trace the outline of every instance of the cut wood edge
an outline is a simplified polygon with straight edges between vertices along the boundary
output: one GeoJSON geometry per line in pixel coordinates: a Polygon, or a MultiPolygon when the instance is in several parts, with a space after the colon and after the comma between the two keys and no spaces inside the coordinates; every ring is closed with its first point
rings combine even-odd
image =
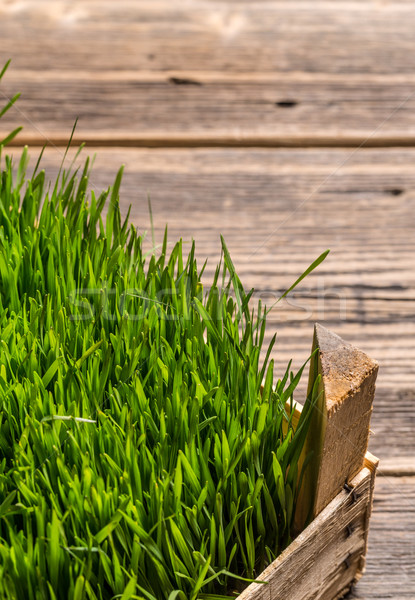
{"type": "Polygon", "coordinates": [[[364,466],[373,472],[376,472],[379,467],[379,463],[380,463],[379,459],[375,456],[369,451],[367,451],[365,455],[364,462],[364,466]]]}
{"type": "Polygon", "coordinates": [[[369,452],[366,452],[364,460],[364,466],[371,472],[370,485],[370,494],[365,517],[365,544],[364,553],[361,555],[359,567],[356,573],[355,581],[358,581],[363,575],[366,569],[366,557],[368,546],[369,523],[373,508],[374,489],[375,485],[376,472],[379,465],[379,459],[369,452]]]}

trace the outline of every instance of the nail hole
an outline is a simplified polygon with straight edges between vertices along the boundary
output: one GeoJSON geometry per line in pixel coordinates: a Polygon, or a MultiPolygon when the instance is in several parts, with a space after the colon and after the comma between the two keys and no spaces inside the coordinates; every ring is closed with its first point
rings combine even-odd
{"type": "Polygon", "coordinates": [[[391,194],[389,195],[398,196],[402,194],[404,190],[403,190],[399,188],[392,188],[390,189],[386,189],[385,192],[391,194]]]}
{"type": "Polygon", "coordinates": [[[286,100],[282,101],[279,101],[274,104],[278,107],[284,108],[288,108],[295,107],[298,103],[297,101],[291,100],[286,100]]]}
{"type": "Polygon", "coordinates": [[[201,86],[202,84],[201,82],[194,80],[186,78],[172,77],[170,77],[169,80],[172,83],[176,85],[190,85],[201,86]]]}

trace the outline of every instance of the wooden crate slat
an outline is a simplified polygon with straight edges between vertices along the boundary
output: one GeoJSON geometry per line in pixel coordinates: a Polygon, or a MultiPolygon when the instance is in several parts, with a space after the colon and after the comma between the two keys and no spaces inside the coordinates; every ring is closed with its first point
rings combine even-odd
{"type": "Polygon", "coordinates": [[[252,584],[239,596],[240,600],[282,600],[289,597],[295,600],[304,600],[332,598],[347,589],[357,574],[361,565],[360,559],[366,548],[366,528],[367,513],[370,509],[372,498],[372,478],[374,474],[365,466],[351,482],[358,496],[355,503],[347,492],[341,492],[312,522],[292,543],[258,578],[269,583],[265,584],[252,584]],[[346,529],[351,524],[353,531],[346,529]],[[338,566],[344,562],[343,568],[338,566]]]}
{"type": "Polygon", "coordinates": [[[365,459],[368,444],[371,414],[375,390],[375,384],[379,366],[377,362],[362,351],[342,339],[334,332],[317,323],[314,327],[314,335],[312,349],[315,353],[310,362],[307,398],[315,398],[309,430],[303,452],[303,457],[311,455],[300,492],[294,522],[297,531],[301,531],[310,520],[319,514],[340,491],[344,485],[348,484],[361,469],[364,463],[376,470],[377,460],[371,461],[370,455],[365,459]],[[316,389],[318,375],[320,380],[316,389]]]}

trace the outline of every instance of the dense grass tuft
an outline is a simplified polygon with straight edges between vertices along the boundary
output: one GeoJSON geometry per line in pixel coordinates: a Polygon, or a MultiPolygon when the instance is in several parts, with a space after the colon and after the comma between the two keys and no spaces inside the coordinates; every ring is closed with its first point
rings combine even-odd
{"type": "Polygon", "coordinates": [[[123,221],[119,209],[120,170],[113,187],[97,196],[88,190],[89,163],[78,173],[62,170],[54,186],[48,186],[44,171],[26,175],[28,157],[25,149],[17,166],[3,156],[0,184],[0,596],[11,599],[87,599],[134,598],[179,600],[230,596],[244,584],[236,576],[252,580],[290,541],[290,531],[298,490],[298,461],[307,428],[307,410],[295,432],[284,406],[291,398],[303,371],[291,375],[289,366],[281,379],[275,379],[270,343],[264,363],[260,359],[266,324],[265,312],[260,303],[254,314],[249,307],[250,294],[245,292],[222,239],[223,258],[209,287],[203,289],[193,244],[187,256],[180,241],[168,252],[166,234],[160,254],[144,258],[142,239],[127,218],[123,221]]]}

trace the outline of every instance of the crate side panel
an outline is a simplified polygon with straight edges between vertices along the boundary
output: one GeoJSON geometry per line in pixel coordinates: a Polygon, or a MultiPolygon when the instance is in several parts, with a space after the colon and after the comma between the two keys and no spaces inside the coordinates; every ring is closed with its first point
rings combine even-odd
{"type": "Polygon", "coordinates": [[[281,556],[259,575],[258,580],[269,582],[265,584],[252,584],[239,596],[239,600],[284,600],[288,597],[292,600],[309,600],[314,599],[331,600],[348,587],[356,577],[366,545],[367,515],[371,500],[371,483],[372,475],[369,469],[363,468],[353,480],[354,491],[353,495],[344,491],[339,494],[322,512],[292,543],[281,556]]]}

